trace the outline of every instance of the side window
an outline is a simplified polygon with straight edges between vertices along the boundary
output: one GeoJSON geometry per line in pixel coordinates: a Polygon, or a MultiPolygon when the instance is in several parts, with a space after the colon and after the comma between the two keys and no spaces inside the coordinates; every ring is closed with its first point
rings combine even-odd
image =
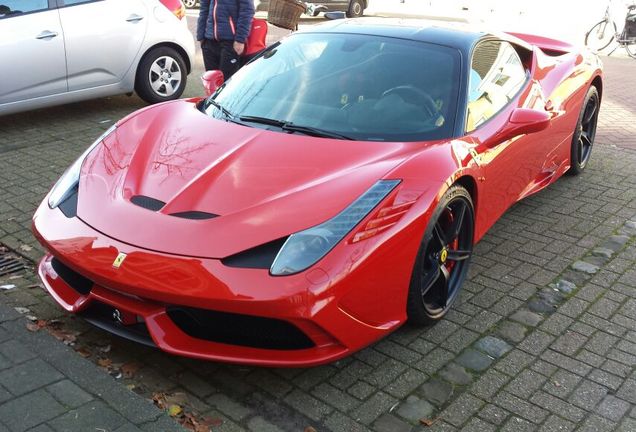
{"type": "Polygon", "coordinates": [[[486,41],[479,44],[474,50],[469,79],[469,87],[467,121],[467,132],[474,130],[495,115],[507,105],[523,86],[527,77],[526,71],[516,51],[509,43],[501,41],[486,41]]]}
{"type": "Polygon", "coordinates": [[[48,9],[48,0],[0,0],[0,19],[21,14],[39,11],[48,9]]]}

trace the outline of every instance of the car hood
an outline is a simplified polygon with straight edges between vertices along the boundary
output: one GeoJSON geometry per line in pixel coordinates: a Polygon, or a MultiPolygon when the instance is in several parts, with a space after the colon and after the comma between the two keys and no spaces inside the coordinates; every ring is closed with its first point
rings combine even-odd
{"type": "Polygon", "coordinates": [[[179,101],[144,110],[126,120],[86,158],[82,166],[77,216],[90,226],[106,235],[131,245],[165,253],[197,257],[222,258],[314,226],[332,218],[411,154],[414,145],[406,143],[364,142],[336,140],[268,131],[214,119],[200,112],[193,101],[179,101]],[[209,219],[184,218],[184,213],[190,217],[208,214],[209,219]]]}

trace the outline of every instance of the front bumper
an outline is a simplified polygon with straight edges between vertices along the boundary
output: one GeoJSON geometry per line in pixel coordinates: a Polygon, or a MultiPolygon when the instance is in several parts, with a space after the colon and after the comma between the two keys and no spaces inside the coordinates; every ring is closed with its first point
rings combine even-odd
{"type": "MultiPolygon", "coordinates": [[[[368,279],[361,280],[352,272],[337,278],[337,283],[322,268],[288,277],[271,277],[267,270],[230,268],[222,265],[219,260],[167,255],[132,246],[109,237],[93,229],[77,217],[68,218],[58,209],[51,210],[44,202],[34,217],[33,232],[42,245],[49,251],[39,264],[39,275],[46,289],[65,310],[85,317],[89,322],[118,335],[159,348],[169,353],[200,359],[266,366],[309,366],[327,363],[352,353],[387,334],[402,323],[403,318],[376,323],[364,322],[338,305],[343,296],[349,297],[353,288],[368,285],[368,279]],[[218,326],[230,327],[252,322],[259,328],[261,321],[283,332],[299,331],[311,344],[276,346],[254,342],[259,337],[252,335],[248,342],[228,343],[226,336],[216,340],[206,339],[201,330],[191,331],[175,318],[174,310],[181,308],[213,313],[213,317],[205,323],[214,335],[214,317],[220,316],[239,320],[219,321],[218,326]],[[128,255],[118,270],[112,265],[120,252],[128,255]],[[88,289],[78,289],[76,277],[84,281],[88,289]]],[[[378,280],[378,284],[386,286],[385,282],[378,280]]]]}

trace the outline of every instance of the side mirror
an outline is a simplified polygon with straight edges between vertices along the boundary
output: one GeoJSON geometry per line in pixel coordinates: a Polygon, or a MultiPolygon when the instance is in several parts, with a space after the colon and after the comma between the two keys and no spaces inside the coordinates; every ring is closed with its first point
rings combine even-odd
{"type": "Polygon", "coordinates": [[[545,111],[525,108],[516,108],[511,114],[508,123],[502,129],[492,136],[490,141],[494,144],[509,140],[517,136],[539,132],[548,128],[550,124],[552,117],[550,113],[545,111]]]}
{"type": "Polygon", "coordinates": [[[202,82],[205,89],[206,96],[212,95],[224,82],[224,76],[222,71],[218,70],[212,70],[210,71],[206,71],[201,77],[202,82]]]}

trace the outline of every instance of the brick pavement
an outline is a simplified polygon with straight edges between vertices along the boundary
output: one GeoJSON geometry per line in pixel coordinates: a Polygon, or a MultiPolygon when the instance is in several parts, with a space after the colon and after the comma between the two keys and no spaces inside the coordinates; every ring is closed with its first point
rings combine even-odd
{"type": "MultiPolygon", "coordinates": [[[[544,191],[512,207],[477,247],[470,274],[458,303],[446,319],[428,330],[406,327],[361,352],[333,364],[309,369],[268,369],[216,364],[174,357],[112,337],[62,313],[36,284],[36,279],[28,272],[13,282],[19,287],[0,293],[0,304],[30,308],[28,313],[42,319],[60,319],[64,330],[77,335],[73,348],[112,374],[110,381],[149,399],[160,395],[178,399],[187,411],[213,419],[212,431],[301,431],[310,424],[319,431],[477,431],[636,430],[636,170],[636,152],[617,147],[634,147],[633,136],[635,87],[632,60],[607,58],[607,83],[596,149],[587,171],[580,177],[565,177],[544,191]],[[137,362],[136,372],[121,377],[123,366],[137,362]],[[420,418],[434,422],[430,427],[420,423],[420,418]]],[[[141,104],[137,98],[117,97],[0,119],[0,191],[0,240],[30,259],[42,254],[28,232],[30,216],[52,182],[99,131],[141,104]]],[[[0,372],[0,410],[17,399],[9,394],[11,385],[0,372]]],[[[97,368],[78,373],[77,381],[104,375],[97,368]]],[[[32,336],[16,323],[10,341],[32,336]]],[[[85,404],[108,404],[114,402],[107,396],[85,404]]],[[[190,86],[187,94],[194,94],[196,85],[190,86]]],[[[46,389],[42,394],[56,396],[46,389]]]]}
{"type": "Polygon", "coordinates": [[[104,372],[96,370],[93,364],[79,356],[71,349],[44,332],[30,333],[25,326],[26,319],[14,309],[0,302],[0,431],[89,431],[98,430],[124,432],[141,431],[174,431],[183,430],[176,423],[152,404],[120,385],[104,372]]]}

